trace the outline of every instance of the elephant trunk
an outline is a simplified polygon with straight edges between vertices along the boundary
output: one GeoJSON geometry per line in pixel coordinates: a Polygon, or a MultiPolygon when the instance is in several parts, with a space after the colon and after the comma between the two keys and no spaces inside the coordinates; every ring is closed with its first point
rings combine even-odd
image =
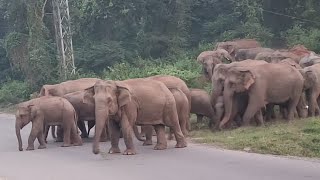
{"type": "Polygon", "coordinates": [[[218,97],[222,95],[224,94],[222,94],[223,90],[223,85],[220,84],[216,82],[217,83],[213,82],[214,88],[211,94],[211,104],[213,109],[215,109],[215,106],[217,102],[218,97]]]}
{"type": "Polygon", "coordinates": [[[224,90],[223,97],[225,109],[225,113],[223,118],[219,126],[220,129],[222,129],[225,124],[229,121],[231,116],[233,104],[233,92],[230,90],[224,90]]]}
{"type": "Polygon", "coordinates": [[[20,123],[16,122],[15,128],[16,130],[16,134],[18,141],[19,151],[23,151],[22,145],[22,141],[20,131],[21,127],[20,123]]]}
{"type": "Polygon", "coordinates": [[[133,125],[133,130],[136,137],[139,141],[144,141],[146,140],[142,138],[140,134],[136,125],[133,125]]]}
{"type": "Polygon", "coordinates": [[[104,108],[98,105],[96,105],[96,111],[95,109],[96,118],[95,133],[93,145],[93,153],[95,154],[99,154],[100,150],[99,149],[99,144],[101,135],[103,130],[106,125],[106,121],[108,120],[108,114],[109,116],[108,109],[109,108],[104,108]]]}

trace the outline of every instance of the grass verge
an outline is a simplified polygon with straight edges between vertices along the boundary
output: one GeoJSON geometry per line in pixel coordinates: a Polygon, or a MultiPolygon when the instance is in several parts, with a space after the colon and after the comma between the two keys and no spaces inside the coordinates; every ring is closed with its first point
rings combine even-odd
{"type": "Polygon", "coordinates": [[[193,141],[199,143],[203,143],[215,145],[226,149],[241,150],[258,153],[265,154],[283,155],[303,157],[315,157],[320,158],[320,119],[310,118],[309,119],[295,120],[288,123],[281,121],[271,123],[267,123],[265,127],[253,127],[241,128],[217,132],[212,132],[208,129],[202,129],[195,130],[190,133],[193,141]]]}
{"type": "Polygon", "coordinates": [[[4,106],[0,105],[0,113],[14,114],[16,110],[16,109],[15,105],[8,105],[4,106]]]}

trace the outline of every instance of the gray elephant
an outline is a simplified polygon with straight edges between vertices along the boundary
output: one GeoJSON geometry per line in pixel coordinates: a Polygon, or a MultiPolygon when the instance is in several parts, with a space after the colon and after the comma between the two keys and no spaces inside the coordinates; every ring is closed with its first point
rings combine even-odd
{"type": "Polygon", "coordinates": [[[20,133],[20,129],[21,129],[30,122],[32,122],[32,127],[30,135],[28,141],[28,146],[27,150],[34,150],[34,142],[37,137],[40,144],[39,149],[46,148],[44,137],[44,127],[50,125],[60,125],[64,128],[63,147],[67,147],[72,144],[76,146],[82,145],[82,141],[77,131],[76,125],[77,121],[77,116],[75,111],[73,107],[66,99],[59,97],[40,97],[19,104],[17,109],[16,116],[16,133],[19,145],[19,150],[22,151],[22,142],[20,133]]]}
{"type": "Polygon", "coordinates": [[[203,73],[208,80],[210,80],[212,76],[212,72],[215,66],[216,65],[220,63],[227,62],[233,62],[234,60],[229,54],[226,50],[222,49],[217,49],[219,50],[211,51],[205,51],[199,54],[198,58],[197,56],[197,61],[202,64],[203,73]]]}
{"type": "Polygon", "coordinates": [[[240,61],[248,59],[256,59],[254,58],[258,55],[257,54],[264,52],[265,54],[265,52],[270,53],[274,52],[274,50],[270,48],[266,48],[259,47],[255,48],[245,49],[238,49],[235,54],[235,59],[236,61],[240,61]]]}
{"type": "Polygon", "coordinates": [[[231,57],[235,57],[235,54],[238,49],[245,49],[261,47],[261,44],[257,41],[253,39],[239,39],[230,41],[222,42],[218,42],[216,45],[215,50],[221,49],[225,49],[230,55],[231,57]]]}
{"type": "Polygon", "coordinates": [[[303,68],[305,69],[300,70],[300,72],[303,76],[305,80],[304,83],[304,90],[305,90],[308,103],[309,107],[309,116],[315,116],[316,114],[319,115],[320,113],[319,104],[318,106],[317,99],[319,98],[320,92],[320,64],[314,64],[314,65],[307,67],[303,68]]]}
{"type": "Polygon", "coordinates": [[[303,57],[299,63],[301,67],[306,67],[311,66],[315,64],[319,64],[320,62],[320,56],[319,56],[313,52],[311,53],[310,54],[303,57]]]}
{"type": "Polygon", "coordinates": [[[158,150],[167,149],[167,143],[165,135],[165,125],[172,128],[177,142],[176,147],[179,148],[183,148],[187,146],[185,138],[181,130],[174,97],[168,88],[161,82],[149,79],[138,78],[122,81],[99,81],[91,88],[87,89],[83,100],[85,104],[88,101],[88,97],[94,97],[96,121],[96,128],[93,146],[93,154],[99,154],[99,138],[101,134],[104,126],[108,121],[111,132],[111,147],[108,153],[120,153],[119,144],[120,129],[121,127],[124,139],[127,148],[123,154],[128,155],[132,155],[136,154],[131,135],[132,127],[134,124],[139,125],[153,125],[157,134],[157,144],[153,149],[158,150]],[[111,116],[115,116],[115,118],[111,118],[111,116]]]}
{"type": "MultiPolygon", "coordinates": [[[[209,126],[216,123],[216,119],[214,109],[213,109],[210,101],[210,97],[208,93],[204,90],[200,89],[190,89],[191,95],[191,109],[190,113],[196,114],[197,118],[197,123],[203,122],[202,121],[203,116],[208,117],[210,120],[209,126]]],[[[219,109],[216,110],[221,112],[218,113],[222,113],[223,110],[219,109]]]]}
{"type": "Polygon", "coordinates": [[[288,120],[292,120],[294,117],[294,112],[301,96],[303,88],[304,79],[298,70],[291,66],[283,64],[264,64],[251,67],[235,67],[228,69],[227,78],[224,83],[224,91],[225,115],[219,126],[221,129],[229,119],[231,114],[231,110],[233,106],[233,99],[236,93],[240,93],[247,92],[249,97],[248,101],[248,105],[243,116],[243,125],[246,126],[249,124],[251,118],[258,112],[268,103],[273,103],[277,104],[282,103],[287,103],[288,107],[288,120]]]}

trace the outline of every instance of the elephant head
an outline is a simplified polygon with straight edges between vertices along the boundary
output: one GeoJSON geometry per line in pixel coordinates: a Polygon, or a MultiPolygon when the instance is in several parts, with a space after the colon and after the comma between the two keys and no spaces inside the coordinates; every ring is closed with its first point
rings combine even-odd
{"type": "Polygon", "coordinates": [[[316,75],[314,73],[311,69],[307,68],[303,68],[305,69],[300,69],[299,71],[303,77],[304,79],[304,90],[306,90],[312,87],[316,83],[317,79],[316,75]]]}
{"type": "Polygon", "coordinates": [[[29,123],[35,118],[37,109],[36,109],[34,105],[30,104],[19,104],[15,115],[16,117],[16,121],[15,126],[16,134],[18,141],[19,151],[21,151],[23,150],[22,145],[22,141],[21,137],[20,130],[29,123]]]}
{"type": "Polygon", "coordinates": [[[233,98],[235,93],[240,93],[247,92],[250,88],[255,82],[256,77],[251,69],[247,68],[239,67],[241,68],[236,67],[236,68],[230,68],[227,74],[227,77],[224,83],[224,90],[223,95],[225,106],[225,117],[223,118],[230,119],[233,104],[233,98]]]}
{"type": "Polygon", "coordinates": [[[95,134],[93,146],[93,153],[98,155],[99,151],[99,143],[101,134],[104,127],[108,122],[109,116],[114,115],[120,114],[122,112],[118,110],[131,101],[131,94],[126,84],[120,81],[112,81],[108,80],[108,81],[99,80],[93,87],[86,89],[84,94],[83,101],[85,103],[90,103],[95,102],[95,113],[96,119],[95,134]]]}
{"type": "Polygon", "coordinates": [[[47,96],[61,96],[64,94],[60,92],[59,89],[58,85],[43,85],[41,89],[38,97],[47,96]]]}
{"type": "Polygon", "coordinates": [[[208,80],[210,80],[212,76],[213,69],[214,69],[216,65],[221,63],[225,60],[232,62],[233,60],[233,58],[229,55],[227,51],[223,49],[218,49],[220,50],[212,51],[205,51],[200,54],[197,58],[197,61],[202,64],[204,74],[208,80]]]}
{"type": "Polygon", "coordinates": [[[312,65],[320,63],[320,56],[319,56],[313,52],[310,53],[310,54],[303,57],[299,63],[301,67],[305,67],[312,66],[312,65]]]}

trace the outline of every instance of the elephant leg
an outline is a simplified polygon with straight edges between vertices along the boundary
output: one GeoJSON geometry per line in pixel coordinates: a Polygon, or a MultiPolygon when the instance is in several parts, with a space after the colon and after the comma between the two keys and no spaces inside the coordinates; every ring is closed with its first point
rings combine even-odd
{"type": "Polygon", "coordinates": [[[82,145],[82,141],[81,136],[80,136],[78,131],[77,124],[74,122],[72,122],[70,126],[71,126],[71,133],[70,131],[71,135],[71,144],[74,146],[80,146],[82,145]]]}
{"type": "Polygon", "coordinates": [[[41,131],[40,131],[37,136],[37,139],[40,145],[39,145],[38,149],[45,149],[46,148],[46,144],[43,132],[41,131]]]}
{"type": "Polygon", "coordinates": [[[168,139],[169,140],[173,140],[174,136],[173,133],[174,135],[173,130],[172,128],[169,128],[169,132],[167,140],[168,139]]]}
{"type": "Polygon", "coordinates": [[[145,125],[147,126],[141,126],[142,129],[142,127],[144,128],[146,140],[144,141],[143,146],[146,146],[154,144],[152,142],[153,130],[154,132],[154,130],[153,126],[149,125],[145,125]]]}
{"type": "Polygon", "coordinates": [[[288,107],[288,115],[287,120],[289,121],[294,119],[294,113],[296,109],[299,99],[300,98],[296,98],[296,99],[289,100],[288,107]]]}
{"type": "Polygon", "coordinates": [[[270,121],[270,120],[275,118],[272,116],[275,116],[274,109],[274,104],[267,104],[266,107],[266,121],[270,121]]]}
{"type": "Polygon", "coordinates": [[[56,139],[57,138],[56,133],[56,126],[51,126],[51,133],[53,138],[56,139]]]}
{"type": "Polygon", "coordinates": [[[120,132],[120,128],[118,124],[114,120],[110,119],[109,122],[109,128],[111,132],[110,134],[111,142],[111,149],[110,147],[109,152],[110,154],[119,153],[121,152],[119,146],[120,132]]]}
{"type": "Polygon", "coordinates": [[[90,131],[95,125],[95,121],[88,121],[88,134],[87,132],[88,136],[90,135],[90,131]]]}
{"type": "Polygon", "coordinates": [[[259,101],[259,97],[254,98],[251,96],[249,96],[249,100],[248,105],[243,117],[243,121],[242,125],[244,126],[248,126],[250,123],[251,118],[255,116],[254,115],[264,106],[263,100],[262,103],[259,101]]]}
{"type": "Polygon", "coordinates": [[[202,123],[203,121],[203,115],[199,114],[196,114],[197,118],[197,123],[202,123]]]}
{"type": "Polygon", "coordinates": [[[47,139],[50,127],[51,126],[45,125],[44,126],[45,132],[44,133],[44,137],[45,135],[44,139],[47,144],[47,139]]]}
{"type": "Polygon", "coordinates": [[[165,127],[166,126],[162,125],[158,124],[160,125],[154,125],[154,128],[156,132],[157,136],[157,143],[155,147],[153,148],[156,150],[162,150],[167,148],[167,143],[165,135],[165,127]]]}
{"type": "MultiPolygon", "coordinates": [[[[123,113],[122,116],[121,123],[121,127],[125,144],[127,149],[125,150],[123,154],[126,155],[135,155],[136,153],[133,143],[132,136],[132,126],[134,126],[130,124],[129,121],[129,118],[128,118],[126,113],[123,113]]],[[[134,122],[132,121],[130,121],[130,122],[134,122]]]]}
{"type": "Polygon", "coordinates": [[[264,124],[264,122],[262,112],[260,109],[254,116],[254,118],[257,124],[257,126],[263,126],[264,124]]]}
{"type": "Polygon", "coordinates": [[[100,142],[106,142],[108,139],[107,131],[107,127],[105,126],[102,131],[100,139],[100,142]]]}
{"type": "Polygon", "coordinates": [[[42,128],[44,128],[38,125],[35,124],[37,123],[32,123],[32,127],[31,132],[28,139],[28,146],[26,150],[28,151],[29,150],[34,150],[34,142],[40,132],[40,130],[38,129],[42,128]]]}
{"type": "Polygon", "coordinates": [[[178,122],[176,121],[174,121],[174,123],[172,127],[171,127],[173,130],[177,143],[175,147],[178,148],[183,148],[187,146],[187,143],[183,134],[180,127],[178,122]]]}
{"type": "Polygon", "coordinates": [[[71,146],[71,128],[69,124],[69,126],[65,123],[64,122],[63,131],[63,143],[62,147],[67,147],[71,146]]]}
{"type": "Polygon", "coordinates": [[[63,142],[63,129],[61,125],[60,125],[58,126],[57,127],[57,137],[56,142],[63,142]]]}
{"type": "Polygon", "coordinates": [[[85,126],[85,122],[80,120],[77,122],[77,125],[79,128],[81,132],[81,138],[88,138],[88,134],[85,126]]]}

